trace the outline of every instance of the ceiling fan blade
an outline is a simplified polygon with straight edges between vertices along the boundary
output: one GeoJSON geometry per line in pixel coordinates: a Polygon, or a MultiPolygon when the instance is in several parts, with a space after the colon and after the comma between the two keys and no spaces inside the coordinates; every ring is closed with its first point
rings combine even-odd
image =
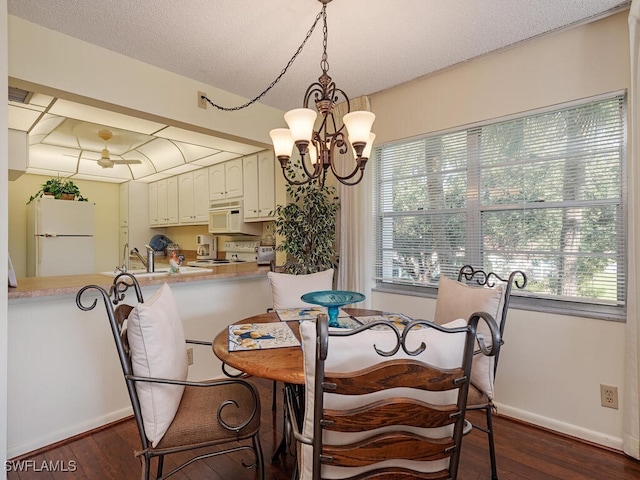
{"type": "Polygon", "coordinates": [[[120,164],[118,165],[127,164],[127,165],[134,164],[140,164],[142,163],[141,160],[136,160],[138,159],[132,160],[122,160],[112,159],[114,160],[110,160],[115,164],[120,164]]]}

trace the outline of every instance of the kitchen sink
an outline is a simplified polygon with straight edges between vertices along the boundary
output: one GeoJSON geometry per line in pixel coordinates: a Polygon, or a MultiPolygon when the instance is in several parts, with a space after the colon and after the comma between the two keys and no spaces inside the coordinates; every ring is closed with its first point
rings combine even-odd
{"type": "MultiPolygon", "coordinates": [[[[146,269],[135,270],[129,270],[126,272],[132,274],[135,276],[140,277],[163,276],[169,276],[169,268],[167,267],[165,268],[156,268],[154,272],[147,272],[146,269]]],[[[186,266],[181,266],[179,275],[190,274],[204,274],[209,273],[213,271],[212,269],[206,268],[186,266]]],[[[98,272],[103,275],[114,277],[121,272],[117,271],[115,272],[98,272]]]]}

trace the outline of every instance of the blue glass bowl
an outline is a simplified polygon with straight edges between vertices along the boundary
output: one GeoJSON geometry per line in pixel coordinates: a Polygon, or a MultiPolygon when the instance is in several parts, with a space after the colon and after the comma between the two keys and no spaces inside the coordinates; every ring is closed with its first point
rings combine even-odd
{"type": "Polygon", "coordinates": [[[342,306],[363,301],[366,297],[362,294],[357,292],[336,290],[326,290],[307,293],[301,296],[301,300],[308,303],[327,307],[329,316],[329,327],[341,327],[338,321],[339,309],[342,306]]]}

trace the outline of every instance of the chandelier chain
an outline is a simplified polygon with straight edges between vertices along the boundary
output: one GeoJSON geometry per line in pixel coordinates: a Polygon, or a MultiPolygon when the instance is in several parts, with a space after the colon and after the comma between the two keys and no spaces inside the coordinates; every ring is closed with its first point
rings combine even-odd
{"type": "Polygon", "coordinates": [[[326,61],[327,30],[326,19],[326,4],[323,4],[323,8],[317,15],[312,26],[306,35],[303,41],[282,71],[270,85],[257,96],[254,98],[241,105],[232,107],[226,107],[216,104],[206,96],[202,94],[201,98],[207,101],[211,105],[216,108],[223,111],[235,111],[243,109],[251,105],[260,99],[265,95],[276,85],[289,69],[303,49],[307,41],[312,34],[320,18],[324,18],[324,43],[323,41],[324,51],[322,62],[326,63],[328,70],[328,64],[326,61]]]}
{"type": "Polygon", "coordinates": [[[328,36],[328,32],[326,10],[326,4],[323,4],[323,8],[321,13],[323,17],[323,52],[321,62],[321,68],[325,74],[329,69],[328,57],[327,50],[328,40],[327,42],[328,36]]]}

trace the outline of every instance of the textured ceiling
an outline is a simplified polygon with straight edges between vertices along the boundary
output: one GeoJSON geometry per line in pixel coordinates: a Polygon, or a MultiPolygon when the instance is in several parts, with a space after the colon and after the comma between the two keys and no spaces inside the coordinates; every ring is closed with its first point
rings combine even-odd
{"type": "MultiPolygon", "coordinates": [[[[8,13],[156,66],[249,98],[255,97],[280,73],[299,46],[322,6],[317,0],[155,0],[151,1],[109,0],[8,0],[8,13]]],[[[374,93],[486,53],[600,14],[628,2],[620,0],[333,0],[327,5],[329,74],[350,97],[374,93]]],[[[305,86],[316,80],[320,73],[322,30],[320,24],[287,75],[261,102],[285,110],[300,106],[305,86]]]]}
{"type": "MultiPolygon", "coordinates": [[[[158,0],[133,2],[129,0],[8,0],[8,13],[43,26],[156,66],[248,98],[256,97],[277,77],[301,44],[322,6],[318,0],[158,0]]],[[[482,55],[564,27],[593,19],[629,5],[629,0],[333,0],[327,5],[329,73],[350,98],[375,93],[482,55]]],[[[281,81],[260,102],[284,110],[301,106],[304,89],[321,74],[322,26],[320,22],[304,48],[281,81]]]]}

